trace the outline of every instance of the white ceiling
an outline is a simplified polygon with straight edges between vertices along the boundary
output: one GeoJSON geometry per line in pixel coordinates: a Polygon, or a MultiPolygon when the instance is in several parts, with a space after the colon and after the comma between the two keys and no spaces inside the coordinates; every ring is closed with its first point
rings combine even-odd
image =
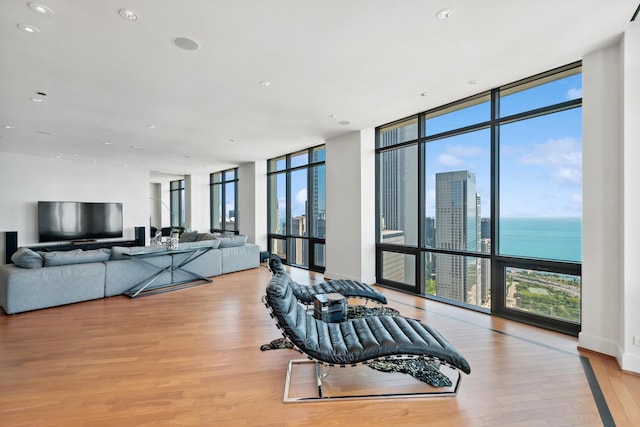
{"type": "Polygon", "coordinates": [[[581,59],[585,53],[614,41],[625,30],[638,6],[637,0],[395,0],[35,0],[54,11],[51,17],[33,12],[25,0],[1,0],[0,5],[0,127],[0,151],[107,164],[116,167],[137,167],[174,174],[207,173],[305,148],[350,131],[372,127],[581,59]],[[171,42],[176,36],[195,39],[201,47],[194,51],[181,50],[171,42]],[[140,17],[135,21],[125,21],[118,10],[131,9],[140,17]],[[450,7],[454,14],[445,21],[436,19],[437,11],[450,7]],[[38,28],[41,34],[29,34],[17,28],[20,23],[38,28]],[[29,100],[34,96],[45,100],[41,104],[29,100]]]}

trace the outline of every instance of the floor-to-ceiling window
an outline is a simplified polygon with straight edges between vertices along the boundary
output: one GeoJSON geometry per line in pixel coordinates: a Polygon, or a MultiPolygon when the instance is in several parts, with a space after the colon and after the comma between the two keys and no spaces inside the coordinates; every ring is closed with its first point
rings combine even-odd
{"type": "Polygon", "coordinates": [[[317,271],[324,271],[325,263],[325,222],[326,218],[325,153],[325,146],[319,146],[268,160],[268,239],[269,251],[280,256],[285,263],[311,269],[317,271]]]}
{"type": "Polygon", "coordinates": [[[171,219],[170,223],[171,227],[184,227],[185,219],[185,180],[176,180],[170,182],[170,207],[171,219]]]}
{"type": "Polygon", "coordinates": [[[377,128],[377,277],[379,283],[447,302],[571,333],[578,333],[580,323],[581,223],[581,64],[566,66],[377,128]]]}
{"type": "Polygon", "coordinates": [[[212,232],[229,233],[237,234],[239,230],[238,211],[238,168],[227,170],[210,174],[210,228],[212,232]]]}

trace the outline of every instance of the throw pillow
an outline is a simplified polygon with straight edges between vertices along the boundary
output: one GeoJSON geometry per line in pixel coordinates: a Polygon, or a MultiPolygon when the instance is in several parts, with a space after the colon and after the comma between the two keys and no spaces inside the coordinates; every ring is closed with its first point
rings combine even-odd
{"type": "Polygon", "coordinates": [[[43,252],[44,262],[45,267],[66,265],[108,261],[111,256],[111,250],[103,248],[103,249],[90,250],[86,251],[79,249],[68,251],[43,252]]]}
{"type": "Polygon", "coordinates": [[[42,256],[38,253],[28,248],[21,247],[12,255],[11,259],[14,264],[19,267],[26,268],[39,268],[43,266],[43,260],[42,256]]]}
{"type": "Polygon", "coordinates": [[[199,233],[195,241],[213,240],[214,239],[214,235],[211,233],[199,233]]]}
{"type": "Polygon", "coordinates": [[[189,232],[183,232],[179,239],[179,243],[195,242],[198,236],[198,232],[196,231],[193,231],[189,232]]]}

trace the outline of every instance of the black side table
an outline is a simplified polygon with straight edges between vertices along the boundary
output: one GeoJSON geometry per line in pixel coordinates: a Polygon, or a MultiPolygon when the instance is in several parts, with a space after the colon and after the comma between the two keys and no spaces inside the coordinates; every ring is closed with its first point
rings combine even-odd
{"type": "Polygon", "coordinates": [[[327,294],[320,294],[314,295],[314,317],[319,320],[322,320],[326,322],[342,322],[347,320],[347,298],[338,293],[329,293],[327,294]]]}

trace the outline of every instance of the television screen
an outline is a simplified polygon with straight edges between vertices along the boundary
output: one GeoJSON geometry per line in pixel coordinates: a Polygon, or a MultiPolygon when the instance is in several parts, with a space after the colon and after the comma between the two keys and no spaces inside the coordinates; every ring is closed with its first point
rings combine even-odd
{"type": "Polygon", "coordinates": [[[38,201],[38,225],[40,242],[45,242],[107,238],[119,238],[123,236],[123,224],[122,203],[116,203],[58,202],[38,201]]]}

